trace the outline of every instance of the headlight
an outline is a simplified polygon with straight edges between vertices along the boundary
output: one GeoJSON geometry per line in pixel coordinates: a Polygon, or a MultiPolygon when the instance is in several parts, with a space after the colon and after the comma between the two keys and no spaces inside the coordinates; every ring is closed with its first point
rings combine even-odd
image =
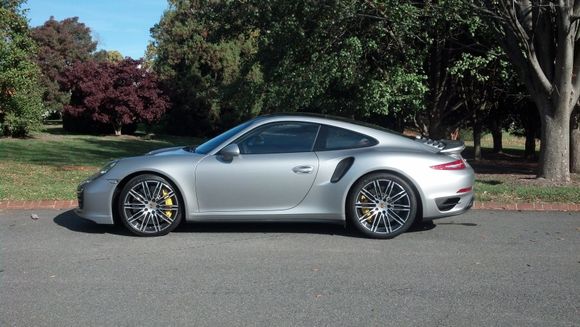
{"type": "Polygon", "coordinates": [[[116,160],[112,161],[107,164],[102,168],[100,170],[96,175],[95,177],[98,177],[103,175],[110,171],[118,162],[119,161],[116,160]]]}

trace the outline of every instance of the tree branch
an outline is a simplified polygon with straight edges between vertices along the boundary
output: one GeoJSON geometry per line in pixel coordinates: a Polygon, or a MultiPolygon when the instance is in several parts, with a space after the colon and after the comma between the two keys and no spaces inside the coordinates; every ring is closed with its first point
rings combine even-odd
{"type": "Polygon", "coordinates": [[[560,108],[564,106],[566,110],[571,109],[569,101],[573,91],[572,86],[572,76],[574,68],[574,41],[575,37],[572,33],[570,22],[572,14],[572,6],[564,0],[559,0],[555,9],[556,13],[557,39],[558,48],[556,53],[554,81],[554,86],[557,93],[551,98],[554,104],[554,108],[560,108]]]}

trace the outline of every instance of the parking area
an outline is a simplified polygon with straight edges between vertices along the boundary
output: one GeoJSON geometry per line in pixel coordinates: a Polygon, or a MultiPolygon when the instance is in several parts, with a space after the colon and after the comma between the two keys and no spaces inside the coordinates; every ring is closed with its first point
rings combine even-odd
{"type": "Polygon", "coordinates": [[[460,326],[471,325],[580,326],[580,213],[544,212],[471,211],[465,215],[437,220],[434,225],[416,229],[389,241],[365,239],[344,230],[342,226],[315,224],[188,224],[163,238],[135,238],[119,227],[97,225],[79,218],[71,211],[47,210],[2,210],[0,214],[0,326],[89,325],[157,326],[162,325],[229,326],[233,325],[286,326],[364,325],[375,326],[460,326]]]}

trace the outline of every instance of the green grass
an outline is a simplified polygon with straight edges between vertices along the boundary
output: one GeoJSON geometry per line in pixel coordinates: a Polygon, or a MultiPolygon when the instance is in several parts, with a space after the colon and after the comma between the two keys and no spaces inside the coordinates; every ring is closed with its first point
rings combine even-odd
{"type": "Polygon", "coordinates": [[[523,202],[527,203],[540,202],[579,203],[580,203],[580,188],[577,186],[549,186],[527,185],[519,185],[515,183],[495,181],[483,180],[477,179],[475,184],[476,196],[476,200],[481,201],[492,201],[506,203],[519,203],[523,202]]]}
{"type": "MultiPolygon", "coordinates": [[[[505,150],[520,153],[520,151],[513,151],[516,150],[521,150],[521,154],[525,148],[525,138],[519,136],[513,135],[507,132],[503,132],[502,139],[502,144],[505,150]]],[[[481,144],[482,148],[493,149],[493,139],[491,134],[483,134],[481,140],[481,144]]],[[[467,147],[473,147],[473,139],[464,141],[467,147]]],[[[536,149],[539,150],[540,145],[540,141],[536,139],[536,149]]]]}
{"type": "Polygon", "coordinates": [[[154,149],[178,145],[187,145],[199,143],[199,139],[183,137],[167,136],[146,137],[126,136],[117,137],[113,136],[71,135],[64,134],[60,126],[47,125],[42,132],[27,139],[18,139],[4,138],[0,139],[0,200],[31,200],[74,199],[76,186],[80,181],[89,176],[110,160],[121,157],[133,156],[143,154],[154,149]]]}

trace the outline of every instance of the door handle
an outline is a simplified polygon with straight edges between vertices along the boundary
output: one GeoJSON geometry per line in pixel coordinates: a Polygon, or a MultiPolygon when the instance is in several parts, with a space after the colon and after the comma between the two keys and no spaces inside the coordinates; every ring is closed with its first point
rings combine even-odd
{"type": "Polygon", "coordinates": [[[305,165],[300,165],[302,166],[297,166],[292,169],[293,172],[297,174],[309,174],[313,172],[314,168],[313,166],[305,165]]]}

